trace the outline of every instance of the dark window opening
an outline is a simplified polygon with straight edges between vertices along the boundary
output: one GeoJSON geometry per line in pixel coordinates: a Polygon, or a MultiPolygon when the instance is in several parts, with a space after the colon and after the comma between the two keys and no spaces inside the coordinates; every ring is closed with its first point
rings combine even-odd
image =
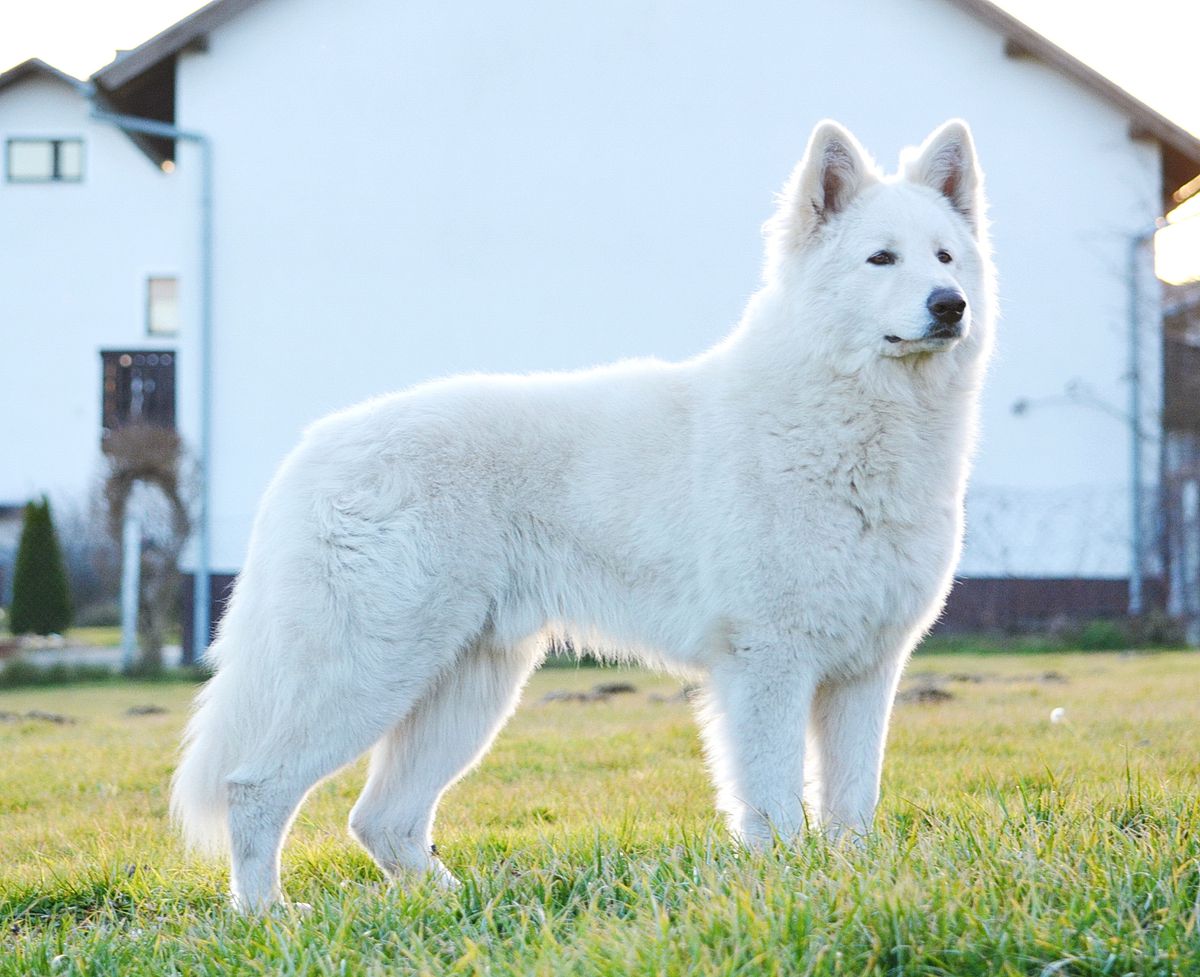
{"type": "Polygon", "coordinates": [[[175,428],[175,380],[176,354],[172,351],[148,350],[102,351],[102,442],[113,431],[128,425],[143,424],[171,429],[175,428]]]}
{"type": "Polygon", "coordinates": [[[1181,430],[1200,432],[1200,295],[1190,302],[1180,301],[1175,307],[1166,309],[1164,316],[1163,376],[1164,386],[1163,426],[1168,430],[1181,430]]]}

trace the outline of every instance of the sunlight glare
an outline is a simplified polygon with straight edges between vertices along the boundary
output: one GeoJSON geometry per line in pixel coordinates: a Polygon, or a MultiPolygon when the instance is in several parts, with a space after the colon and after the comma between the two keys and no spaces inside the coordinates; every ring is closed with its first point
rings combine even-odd
{"type": "Polygon", "coordinates": [[[1200,281],[1200,195],[1196,195],[1166,215],[1167,224],[1155,234],[1155,269],[1157,277],[1169,284],[1177,285],[1200,281]]]}

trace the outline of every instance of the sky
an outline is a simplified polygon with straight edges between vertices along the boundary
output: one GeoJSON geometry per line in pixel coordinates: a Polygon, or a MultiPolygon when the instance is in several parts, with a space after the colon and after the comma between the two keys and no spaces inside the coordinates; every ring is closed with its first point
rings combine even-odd
{"type": "MultiPolygon", "coordinates": [[[[1098,4],[1093,0],[998,0],[999,5],[1182,127],[1200,137],[1200,2],[1196,0],[1140,0],[1136,3],[1098,4]]],[[[194,0],[39,0],[35,3],[0,0],[0,71],[33,56],[83,79],[110,61],[117,49],[133,48],[202,5],[194,0]]],[[[1200,254],[1200,201],[1194,201],[1186,216],[1197,215],[1174,229],[1195,240],[1186,248],[1195,260],[1200,254]]]]}
{"type": "MultiPolygon", "coordinates": [[[[1136,3],[1098,4],[1093,0],[1000,0],[1000,5],[1186,129],[1200,136],[1200,85],[1196,69],[1200,45],[1200,4],[1194,0],[1140,0],[1136,3]]],[[[40,0],[36,3],[0,0],[0,71],[34,55],[77,77],[86,77],[112,59],[115,49],[134,47],[202,5],[193,0],[40,0]]]]}

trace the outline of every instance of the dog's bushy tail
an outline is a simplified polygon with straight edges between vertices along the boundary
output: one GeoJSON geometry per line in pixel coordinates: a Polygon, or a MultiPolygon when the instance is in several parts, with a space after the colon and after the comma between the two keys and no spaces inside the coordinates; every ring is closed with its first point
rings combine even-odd
{"type": "Polygon", "coordinates": [[[228,851],[228,779],[255,744],[261,742],[274,715],[267,703],[247,701],[256,685],[256,676],[246,674],[246,656],[228,655],[227,642],[218,639],[206,657],[218,670],[197,695],[193,713],[184,733],[182,756],[173,778],[170,808],[172,821],[179,827],[189,848],[201,854],[216,856],[228,851]]]}

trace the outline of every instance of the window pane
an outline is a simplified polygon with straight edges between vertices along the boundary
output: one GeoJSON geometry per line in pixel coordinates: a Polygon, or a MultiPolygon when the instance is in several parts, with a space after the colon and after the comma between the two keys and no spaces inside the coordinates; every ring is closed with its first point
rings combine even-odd
{"type": "Polygon", "coordinates": [[[175,424],[175,368],[173,355],[151,351],[101,351],[103,395],[102,404],[102,445],[112,432],[126,425],[140,423],[173,429],[175,424]]]}
{"type": "Polygon", "coordinates": [[[47,181],[53,179],[54,171],[54,148],[51,140],[11,140],[8,145],[8,177],[10,181],[47,181]]]}
{"type": "Polygon", "coordinates": [[[58,178],[67,181],[81,181],[83,174],[83,144],[81,140],[63,140],[58,143],[58,178]]]}
{"type": "Polygon", "coordinates": [[[157,277],[147,279],[147,308],[148,312],[147,329],[150,334],[177,334],[179,324],[178,281],[173,277],[157,277]]]}

